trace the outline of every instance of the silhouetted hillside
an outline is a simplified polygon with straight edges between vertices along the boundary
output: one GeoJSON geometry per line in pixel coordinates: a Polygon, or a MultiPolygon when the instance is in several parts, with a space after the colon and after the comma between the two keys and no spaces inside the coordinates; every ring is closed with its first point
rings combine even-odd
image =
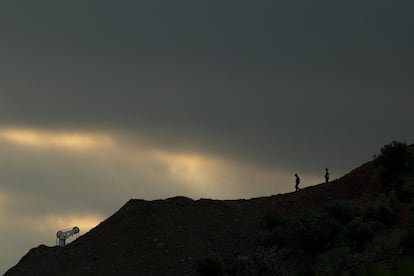
{"type": "MultiPolygon", "coordinates": [[[[270,225],[273,217],[287,222],[312,210],[320,210],[331,203],[344,202],[356,210],[362,210],[380,198],[391,193],[398,193],[394,197],[399,198],[399,191],[380,182],[380,171],[371,161],[338,179],[331,182],[306,188],[298,192],[244,200],[219,200],[201,199],[196,201],[183,197],[176,197],[164,200],[148,201],[131,199],[116,213],[85,234],[63,248],[57,247],[49,247],[42,245],[29,251],[16,266],[10,269],[5,275],[178,275],[198,275],[197,269],[203,265],[203,260],[212,260],[210,265],[220,264],[219,272],[206,272],[201,269],[200,273],[218,275],[223,271],[231,275],[249,275],[234,269],[235,263],[252,257],[262,247],[266,250],[292,247],[281,243],[276,246],[270,238],[271,245],[267,246],[263,241],[264,233],[276,233],[274,229],[285,229],[296,222],[282,224],[285,226],[270,225]]],[[[386,225],[382,233],[390,232],[403,223],[410,215],[409,206],[411,198],[398,204],[396,219],[386,225]]],[[[343,231],[357,222],[341,222],[337,237],[344,240],[350,232],[343,231]]],[[[326,250],[338,248],[341,241],[326,245],[326,250]]],[[[364,212],[352,216],[362,220],[367,218],[364,212]]],[[[333,268],[332,264],[327,270],[327,275],[333,268]]],[[[381,260],[374,256],[372,262],[381,260]]],[[[315,249],[319,255],[324,253],[315,249]]],[[[289,261],[294,264],[295,259],[289,261]]]]}

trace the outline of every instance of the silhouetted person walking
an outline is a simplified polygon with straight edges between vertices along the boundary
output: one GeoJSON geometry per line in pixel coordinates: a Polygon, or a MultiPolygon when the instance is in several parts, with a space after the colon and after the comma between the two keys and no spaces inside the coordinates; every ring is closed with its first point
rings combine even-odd
{"type": "Polygon", "coordinates": [[[296,178],[295,183],[296,183],[295,187],[296,191],[299,191],[300,190],[299,186],[300,182],[300,179],[298,175],[296,173],[295,176],[296,178]]]}
{"type": "Polygon", "coordinates": [[[328,168],[326,168],[325,171],[325,180],[327,184],[329,182],[329,178],[330,174],[328,168]]]}

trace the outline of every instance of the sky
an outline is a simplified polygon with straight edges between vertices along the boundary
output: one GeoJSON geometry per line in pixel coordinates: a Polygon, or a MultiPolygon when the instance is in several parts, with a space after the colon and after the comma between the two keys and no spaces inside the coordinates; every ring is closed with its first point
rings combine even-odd
{"type": "Polygon", "coordinates": [[[279,0],[239,1],[163,0],[140,1],[76,0],[5,0],[0,3],[0,246],[0,274],[14,265],[31,248],[40,244],[55,245],[56,231],[77,226],[84,233],[112,214],[131,198],[160,199],[181,195],[193,198],[233,199],[258,197],[294,191],[294,173],[301,176],[301,187],[322,183],[325,166],[330,168],[332,178],[338,178],[367,161],[385,144],[395,140],[413,143],[414,61],[414,19],[412,15],[414,4],[409,1],[335,1],[279,0]]]}

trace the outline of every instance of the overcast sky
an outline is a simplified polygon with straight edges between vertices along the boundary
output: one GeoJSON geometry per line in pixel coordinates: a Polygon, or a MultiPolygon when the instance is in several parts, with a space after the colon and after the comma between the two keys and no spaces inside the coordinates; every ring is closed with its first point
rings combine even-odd
{"type": "Polygon", "coordinates": [[[148,1],[66,0],[32,1],[28,0],[0,2],[0,249],[0,274],[12,266],[31,248],[41,244],[54,245],[56,231],[78,225],[83,233],[113,213],[131,198],[155,199],[183,195],[196,199],[203,197],[223,199],[248,198],[294,191],[294,172],[301,176],[303,186],[321,183],[325,167],[329,167],[333,178],[339,177],[372,158],[382,145],[393,140],[413,142],[414,63],[413,4],[408,1],[320,1],[295,0],[277,1],[201,1],[197,0],[179,1],[155,0],[148,1]]]}

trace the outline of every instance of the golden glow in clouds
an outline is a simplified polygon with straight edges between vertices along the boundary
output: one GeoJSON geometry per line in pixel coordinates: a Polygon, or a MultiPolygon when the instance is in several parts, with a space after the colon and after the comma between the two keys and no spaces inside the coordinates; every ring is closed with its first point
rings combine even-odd
{"type": "Polygon", "coordinates": [[[86,149],[112,145],[113,141],[109,136],[101,134],[95,134],[87,133],[89,134],[65,132],[57,132],[31,129],[9,128],[0,129],[0,139],[9,142],[20,145],[36,147],[56,147],[72,149],[86,149]]]}

